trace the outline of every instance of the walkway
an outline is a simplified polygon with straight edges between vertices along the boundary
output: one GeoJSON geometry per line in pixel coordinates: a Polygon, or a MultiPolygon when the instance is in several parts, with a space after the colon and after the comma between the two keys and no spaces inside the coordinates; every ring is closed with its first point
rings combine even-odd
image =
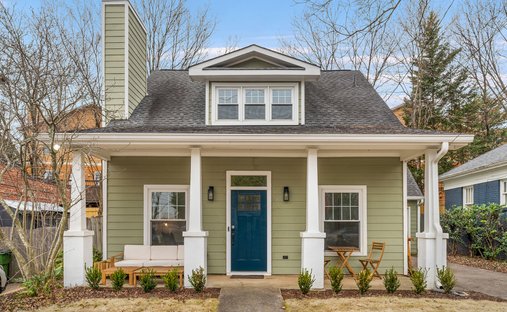
{"type": "Polygon", "coordinates": [[[218,309],[219,312],[237,312],[250,311],[254,312],[275,311],[284,311],[283,306],[283,300],[279,288],[262,287],[264,288],[254,287],[226,287],[221,289],[218,309]]]}
{"type": "Polygon", "coordinates": [[[495,272],[478,268],[465,266],[453,263],[449,263],[449,267],[454,271],[457,281],[456,290],[464,290],[475,291],[507,300],[507,274],[505,273],[495,272]]]}

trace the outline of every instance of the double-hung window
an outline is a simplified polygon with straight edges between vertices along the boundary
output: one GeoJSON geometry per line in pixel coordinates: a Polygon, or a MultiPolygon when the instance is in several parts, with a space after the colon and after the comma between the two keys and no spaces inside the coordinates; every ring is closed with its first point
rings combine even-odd
{"type": "Polygon", "coordinates": [[[145,198],[145,203],[144,218],[145,222],[144,227],[144,245],[183,245],[183,232],[186,231],[186,220],[188,201],[187,195],[188,193],[188,186],[153,185],[146,185],[144,194],[145,198]]]}
{"type": "Polygon", "coordinates": [[[500,204],[503,205],[507,205],[507,179],[503,179],[505,180],[500,180],[500,204]]]}
{"type": "Polygon", "coordinates": [[[474,187],[472,186],[468,186],[463,188],[463,205],[464,207],[473,205],[474,203],[474,187]]]}
{"type": "Polygon", "coordinates": [[[343,247],[350,247],[357,248],[359,254],[365,254],[367,249],[366,230],[367,225],[366,220],[366,186],[323,186],[321,189],[321,208],[322,230],[326,233],[325,246],[326,251],[330,246],[343,247]]]}
{"type": "Polygon", "coordinates": [[[212,86],[212,97],[211,116],[212,124],[221,125],[239,125],[243,124],[256,125],[293,125],[298,124],[298,83],[214,83],[212,86]]]}

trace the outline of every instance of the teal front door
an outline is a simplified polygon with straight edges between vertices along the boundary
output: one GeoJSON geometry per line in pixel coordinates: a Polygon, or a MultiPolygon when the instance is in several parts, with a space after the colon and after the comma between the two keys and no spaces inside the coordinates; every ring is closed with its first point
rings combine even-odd
{"type": "Polygon", "coordinates": [[[267,272],[267,190],[233,190],[231,193],[231,270],[234,272],[246,271],[247,272],[267,272]]]}

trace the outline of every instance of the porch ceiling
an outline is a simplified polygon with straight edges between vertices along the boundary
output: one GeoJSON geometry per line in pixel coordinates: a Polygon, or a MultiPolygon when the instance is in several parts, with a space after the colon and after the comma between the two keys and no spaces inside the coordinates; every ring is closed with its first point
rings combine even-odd
{"type": "MultiPolygon", "coordinates": [[[[221,157],[225,156],[242,157],[307,157],[307,148],[315,148],[319,150],[319,157],[398,157],[402,160],[406,160],[420,156],[428,149],[440,149],[442,143],[448,142],[450,149],[456,149],[464,146],[473,140],[473,136],[437,135],[267,135],[209,135],[175,134],[83,134],[73,138],[69,144],[73,148],[81,148],[87,150],[94,155],[107,160],[112,156],[190,156],[190,148],[200,147],[202,157],[221,157]]],[[[61,142],[65,142],[63,136],[61,142]]]]}

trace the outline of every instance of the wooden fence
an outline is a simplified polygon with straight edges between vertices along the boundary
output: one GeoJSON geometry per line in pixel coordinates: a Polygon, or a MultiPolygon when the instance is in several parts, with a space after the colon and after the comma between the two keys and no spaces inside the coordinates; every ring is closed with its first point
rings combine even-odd
{"type": "MultiPolygon", "coordinates": [[[[56,234],[56,227],[44,227],[33,229],[33,240],[32,244],[36,252],[34,253],[39,257],[46,257],[50,249],[52,240],[56,234]]],[[[93,247],[102,252],[102,216],[87,218],[87,229],[93,231],[95,235],[93,237],[93,247]]],[[[9,277],[20,277],[18,273],[19,269],[17,263],[13,255],[10,267],[9,277]]],[[[19,250],[24,254],[25,252],[22,244],[19,235],[13,235],[12,240],[14,241],[15,245],[20,247],[19,250]]],[[[12,228],[10,227],[0,227],[0,229],[5,237],[9,238],[12,228]]],[[[7,247],[4,242],[0,241],[0,249],[6,249],[7,247]]]]}

